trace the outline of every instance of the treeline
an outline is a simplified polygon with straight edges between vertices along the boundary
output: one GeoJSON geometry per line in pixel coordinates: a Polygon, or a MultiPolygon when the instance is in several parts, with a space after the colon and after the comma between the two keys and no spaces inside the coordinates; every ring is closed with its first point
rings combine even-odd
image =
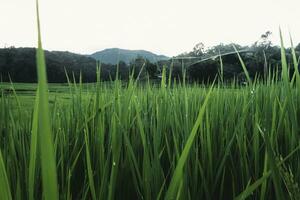
{"type": "MultiPolygon", "coordinates": [[[[83,82],[96,82],[96,71],[97,61],[94,59],[89,57],[68,52],[52,51],[45,51],[45,53],[47,68],[48,81],[52,83],[62,83],[67,82],[66,72],[72,82],[74,78],[78,83],[80,74],[83,82]]],[[[2,82],[8,82],[11,80],[14,82],[27,82],[32,83],[37,82],[36,57],[36,48],[17,48],[11,47],[0,49],[0,76],[2,82]]],[[[133,75],[135,78],[139,77],[143,78],[147,74],[154,78],[157,71],[157,66],[142,58],[138,58],[129,65],[122,61],[121,61],[116,65],[101,63],[100,65],[101,73],[100,73],[102,82],[103,81],[115,80],[117,75],[119,79],[125,80],[129,78],[129,75],[133,75]],[[141,71],[142,67],[144,70],[141,71]]]]}
{"type": "MultiPolygon", "coordinates": [[[[206,48],[203,43],[200,43],[195,46],[192,51],[184,53],[174,58],[173,63],[173,71],[178,72],[173,75],[179,77],[182,65],[189,66],[186,70],[188,79],[192,81],[204,82],[213,81],[215,77],[221,75],[224,80],[232,80],[233,78],[241,80],[246,78],[236,51],[237,50],[241,56],[246,66],[251,78],[259,78],[263,79],[267,77],[272,73],[271,75],[281,71],[281,47],[272,44],[269,37],[272,33],[268,31],[264,34],[262,34],[260,40],[249,46],[242,46],[238,44],[220,44],[212,47],[206,48]],[[222,67],[224,71],[220,71],[222,67]]],[[[286,52],[287,59],[290,69],[290,73],[292,74],[294,70],[292,55],[292,49],[287,47],[286,52]]],[[[300,48],[300,43],[294,48],[299,62],[300,48]]]]}
{"type": "MultiPolygon", "coordinates": [[[[226,45],[222,44],[213,47],[207,48],[201,43],[197,44],[192,51],[180,55],[169,60],[165,60],[152,63],[140,56],[128,64],[122,61],[116,65],[101,63],[101,81],[107,81],[117,79],[128,80],[130,75],[141,80],[145,80],[148,76],[151,79],[159,79],[164,67],[162,66],[166,66],[166,74],[174,79],[182,79],[184,73],[186,78],[190,81],[206,82],[214,80],[215,77],[221,75],[224,80],[232,80],[233,78],[244,79],[244,73],[237,55],[233,47],[234,45],[243,59],[252,78],[257,77],[264,78],[271,72],[280,71],[281,65],[281,51],[279,46],[274,46],[268,38],[271,33],[267,32],[261,36],[261,39],[250,46],[241,46],[237,44],[230,44],[226,45]]],[[[71,80],[75,79],[78,83],[80,74],[83,82],[96,82],[96,71],[97,61],[93,58],[68,52],[51,51],[45,51],[47,69],[48,81],[52,83],[60,83],[67,82],[66,73],[71,80]]],[[[16,82],[37,82],[36,65],[36,49],[32,48],[11,48],[0,49],[0,81],[5,82],[11,81],[16,82]]],[[[286,49],[287,59],[291,67],[291,71],[293,70],[291,48],[286,49]]],[[[295,48],[297,56],[300,56],[300,43],[295,48]]]]}
{"type": "MultiPolygon", "coordinates": [[[[75,77],[77,80],[82,73],[82,79],[88,82],[96,81],[96,61],[93,59],[85,56],[72,53],[68,52],[49,51],[45,51],[45,55],[46,59],[48,80],[50,82],[67,82],[66,73],[67,72],[70,78],[75,77]]],[[[2,81],[10,81],[9,78],[14,82],[37,82],[36,57],[36,48],[8,48],[0,49],[0,72],[2,81]]],[[[111,65],[103,64],[102,67],[101,77],[106,80],[107,79],[115,74],[114,71],[116,71],[115,66],[111,65]]]]}

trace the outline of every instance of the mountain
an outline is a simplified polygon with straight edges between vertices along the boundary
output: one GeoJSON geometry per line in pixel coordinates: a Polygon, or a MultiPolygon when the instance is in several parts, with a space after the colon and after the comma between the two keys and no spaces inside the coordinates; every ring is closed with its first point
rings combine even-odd
{"type": "Polygon", "coordinates": [[[149,61],[154,63],[161,60],[165,60],[169,59],[169,57],[162,55],[158,55],[148,51],[142,50],[130,50],[115,48],[109,48],[111,49],[107,49],[100,51],[96,52],[90,55],[90,57],[91,57],[102,62],[103,63],[112,64],[116,64],[120,61],[123,61],[128,64],[131,63],[129,62],[140,56],[144,58],[149,60],[149,61]]]}

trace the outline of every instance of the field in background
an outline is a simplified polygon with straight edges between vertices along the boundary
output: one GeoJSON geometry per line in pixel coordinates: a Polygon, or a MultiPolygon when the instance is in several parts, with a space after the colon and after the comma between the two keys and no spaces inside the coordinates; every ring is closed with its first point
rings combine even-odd
{"type": "MultiPolygon", "coordinates": [[[[297,86],[287,88],[282,82],[259,83],[249,86],[230,86],[226,88],[217,83],[211,88],[199,85],[170,84],[163,78],[161,86],[149,84],[139,86],[133,79],[125,88],[121,81],[115,81],[109,85],[100,83],[92,84],[75,84],[69,85],[49,84],[49,99],[51,128],[54,144],[59,195],[61,199],[159,199],[174,195],[181,199],[231,199],[238,197],[241,193],[254,199],[273,199],[278,196],[295,199],[299,197],[300,164],[299,141],[300,107],[300,94],[297,86]],[[178,166],[181,161],[183,165],[178,172],[178,166]],[[174,177],[178,179],[174,185],[174,177]],[[182,160],[184,153],[186,158],[182,160]]],[[[12,196],[21,199],[28,197],[28,189],[31,188],[36,199],[42,198],[41,165],[37,164],[33,186],[29,182],[30,144],[33,120],[33,114],[36,84],[1,84],[0,113],[0,145],[12,196]]]]}

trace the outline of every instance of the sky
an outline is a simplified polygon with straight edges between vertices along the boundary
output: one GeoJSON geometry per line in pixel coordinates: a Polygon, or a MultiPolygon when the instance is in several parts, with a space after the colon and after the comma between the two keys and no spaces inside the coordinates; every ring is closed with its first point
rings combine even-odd
{"type": "MultiPolygon", "coordinates": [[[[269,31],[273,33],[271,38],[274,44],[279,44],[279,26],[283,29],[286,46],[289,46],[289,32],[291,32],[295,44],[300,43],[300,0],[295,0],[40,0],[40,12],[42,28],[43,49],[69,51],[82,54],[89,54],[101,50],[115,47],[136,50],[142,49],[169,56],[174,56],[191,50],[197,43],[202,42],[207,47],[222,43],[226,44],[232,42],[244,45],[249,45],[257,41],[264,32],[269,31]]],[[[12,46],[19,47],[37,47],[37,32],[36,23],[35,0],[0,0],[0,48],[12,46]]]]}

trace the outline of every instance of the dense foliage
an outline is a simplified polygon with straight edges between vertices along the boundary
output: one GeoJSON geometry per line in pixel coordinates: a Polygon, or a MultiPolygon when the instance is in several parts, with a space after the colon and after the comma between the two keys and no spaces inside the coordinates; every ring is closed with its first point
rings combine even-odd
{"type": "MultiPolygon", "coordinates": [[[[250,77],[255,80],[255,76],[265,80],[268,75],[275,75],[275,72],[281,72],[281,47],[272,44],[269,38],[271,32],[267,31],[259,40],[250,46],[243,46],[236,44],[220,44],[209,48],[205,48],[204,44],[200,43],[195,46],[191,52],[185,53],[180,55],[175,58],[174,67],[179,72],[183,64],[187,66],[187,73],[189,80],[193,81],[206,82],[213,80],[222,73],[223,80],[231,81],[233,78],[243,80],[245,77],[240,61],[235,50],[238,50],[249,72],[250,77]]],[[[293,63],[292,52],[291,48],[285,49],[285,50],[289,68],[291,74],[293,74],[293,67],[291,67],[293,63]]],[[[300,50],[300,44],[298,44],[295,51],[298,60],[299,60],[300,50]]]]}
{"type": "MultiPolygon", "coordinates": [[[[70,77],[74,76],[78,82],[79,79],[80,72],[84,81],[89,82],[96,82],[96,61],[93,59],[85,56],[67,52],[51,51],[53,52],[46,51],[45,53],[47,66],[48,82],[67,82],[65,71],[66,70],[70,77]]],[[[4,49],[0,49],[0,73],[3,81],[9,81],[9,75],[11,80],[15,82],[37,82],[36,61],[35,54],[36,56],[36,48],[6,48],[4,49]]],[[[104,80],[110,80],[110,76],[115,76],[116,66],[104,64],[102,64],[102,73],[101,78],[104,80]]]]}
{"type": "MultiPolygon", "coordinates": [[[[48,81],[51,83],[66,83],[67,81],[66,71],[68,75],[73,81],[73,76],[78,83],[81,74],[83,82],[96,82],[96,71],[97,61],[94,59],[89,57],[68,52],[52,51],[45,51],[45,57],[46,57],[48,81]]],[[[36,61],[35,57],[36,49],[32,48],[10,48],[0,49],[0,70],[1,80],[8,83],[10,79],[14,82],[28,82],[30,83],[37,82],[36,61]]],[[[148,60],[138,56],[135,60],[132,60],[130,64],[120,61],[116,65],[102,63],[100,64],[101,68],[101,81],[108,81],[116,79],[116,75],[118,74],[118,78],[128,80],[130,75],[134,73],[135,78],[143,68],[142,77],[149,75],[154,78],[157,71],[157,66],[148,60]]]]}
{"type": "MultiPolygon", "coordinates": [[[[195,46],[191,52],[185,53],[168,60],[164,57],[154,56],[150,52],[142,51],[131,51],[116,49],[111,49],[96,53],[91,57],[68,52],[50,51],[45,52],[47,66],[48,82],[62,83],[67,82],[65,70],[70,77],[78,82],[81,74],[83,82],[96,82],[96,65],[97,61],[94,58],[101,60],[101,56],[108,57],[120,55],[115,60],[114,65],[101,62],[101,80],[106,81],[116,79],[116,75],[123,80],[128,80],[131,74],[135,78],[144,79],[149,76],[150,79],[157,79],[165,65],[167,75],[171,75],[172,79],[182,79],[185,72],[185,78],[189,81],[210,82],[222,73],[223,80],[229,82],[233,79],[238,79],[243,80],[245,76],[236,53],[234,47],[239,51],[248,69],[251,78],[259,77],[263,79],[267,77],[269,72],[274,75],[275,71],[280,71],[281,55],[280,47],[274,45],[269,41],[270,32],[265,32],[257,42],[250,46],[241,46],[237,44],[221,44],[209,48],[205,48],[204,44],[200,43],[195,46]]],[[[0,50],[0,70],[1,80],[5,82],[11,80],[15,82],[36,82],[35,52],[35,48],[5,48],[0,50]]],[[[290,48],[286,50],[288,65],[292,64],[292,53],[290,48]]],[[[300,56],[300,43],[295,47],[296,56],[300,56]]],[[[291,68],[291,75],[294,70],[291,68]]]]}

